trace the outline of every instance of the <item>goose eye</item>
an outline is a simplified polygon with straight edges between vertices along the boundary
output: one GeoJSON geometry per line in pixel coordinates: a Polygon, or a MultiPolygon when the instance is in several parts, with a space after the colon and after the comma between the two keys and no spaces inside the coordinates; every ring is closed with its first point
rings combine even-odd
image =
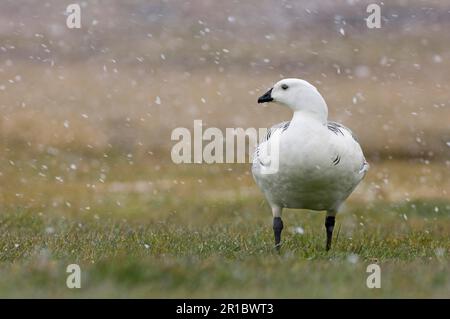
{"type": "Polygon", "coordinates": [[[282,84],[281,87],[283,90],[287,90],[288,89],[288,85],[286,84],[282,84]]]}

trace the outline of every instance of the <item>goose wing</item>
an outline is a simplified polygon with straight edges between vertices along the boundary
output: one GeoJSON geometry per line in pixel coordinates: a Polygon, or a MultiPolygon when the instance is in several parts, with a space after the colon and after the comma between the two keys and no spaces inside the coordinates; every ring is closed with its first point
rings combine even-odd
{"type": "MultiPolygon", "coordinates": [[[[362,156],[362,159],[359,174],[362,174],[363,178],[368,169],[369,169],[369,165],[364,156],[360,147],[359,142],[355,134],[347,127],[339,123],[331,121],[330,120],[327,124],[327,128],[333,133],[338,136],[340,135],[345,137],[346,133],[353,139],[360,151],[362,156]]],[[[334,162],[333,160],[333,164],[335,165],[339,162],[339,158],[338,156],[334,162]]]]}
{"type": "Polygon", "coordinates": [[[253,155],[253,162],[260,162],[260,151],[263,146],[269,141],[271,137],[278,133],[281,133],[285,131],[289,127],[290,123],[290,121],[285,121],[274,125],[270,128],[268,129],[266,134],[261,141],[261,143],[257,145],[255,151],[253,155]]]}

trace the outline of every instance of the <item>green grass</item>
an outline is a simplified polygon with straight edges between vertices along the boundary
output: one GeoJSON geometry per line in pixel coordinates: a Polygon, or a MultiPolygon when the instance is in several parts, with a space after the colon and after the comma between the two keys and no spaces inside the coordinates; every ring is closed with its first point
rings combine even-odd
{"type": "Polygon", "coordinates": [[[277,297],[361,297],[365,298],[406,297],[450,297],[450,221],[450,200],[440,195],[448,173],[443,166],[426,166],[428,176],[439,176],[438,184],[425,187],[426,192],[421,193],[424,185],[405,182],[412,171],[420,171],[420,164],[405,164],[374,163],[370,174],[338,216],[332,251],[325,252],[324,213],[286,210],[284,216],[283,246],[279,254],[274,250],[270,210],[251,179],[246,165],[179,166],[143,161],[131,163],[109,158],[104,162],[93,160],[78,166],[77,172],[64,168],[71,163],[60,156],[57,161],[15,159],[13,164],[2,162],[0,179],[2,183],[0,225],[0,297],[277,297]],[[397,190],[415,195],[392,201],[388,191],[366,199],[387,175],[397,190]],[[378,262],[382,272],[382,289],[367,289],[366,284],[366,266],[378,262]],[[66,288],[66,266],[73,263],[80,264],[82,272],[82,289],[66,288]],[[39,175],[41,164],[46,163],[45,176],[39,175]],[[102,183],[98,179],[102,171],[107,173],[102,183]],[[303,235],[296,232],[297,226],[304,229],[303,235]],[[434,197],[425,197],[429,191],[433,190],[434,197]],[[64,182],[55,181],[55,176],[61,176],[64,182]]]}
{"type": "MultiPolygon", "coordinates": [[[[4,297],[251,297],[449,297],[450,273],[448,250],[450,246],[448,214],[448,205],[441,204],[441,210],[446,209],[446,215],[430,210],[417,212],[411,211],[407,222],[401,217],[406,207],[383,206],[363,211],[361,207],[338,217],[339,236],[331,252],[324,252],[323,215],[314,213],[288,213],[285,218],[284,244],[280,255],[273,250],[270,218],[256,211],[240,217],[227,216],[211,225],[185,225],[175,222],[173,217],[143,222],[136,222],[105,215],[69,217],[50,215],[41,215],[20,211],[3,214],[0,219],[0,295],[4,297]],[[70,291],[65,285],[65,266],[76,262],[82,267],[82,289],[70,291]],[[382,288],[374,291],[365,287],[367,264],[379,263],[382,270],[382,288]],[[306,229],[304,235],[296,234],[291,227],[300,225],[306,229]],[[429,214],[425,221],[422,214],[429,214]]],[[[415,206],[426,207],[432,203],[420,203],[415,206]]]]}

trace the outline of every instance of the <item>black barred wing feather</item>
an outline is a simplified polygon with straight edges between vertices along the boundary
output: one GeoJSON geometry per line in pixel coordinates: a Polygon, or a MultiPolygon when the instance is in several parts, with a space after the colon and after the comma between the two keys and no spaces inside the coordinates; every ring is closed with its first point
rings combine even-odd
{"type": "Polygon", "coordinates": [[[286,121],[277,124],[268,129],[266,134],[262,141],[260,142],[264,142],[269,140],[271,136],[276,130],[281,129],[283,133],[289,126],[290,125],[290,121],[286,121]]]}
{"type": "MultiPolygon", "coordinates": [[[[266,134],[262,140],[261,139],[261,144],[267,141],[268,141],[275,131],[279,130],[283,130],[280,132],[283,132],[288,129],[289,125],[290,125],[290,121],[286,121],[277,124],[268,129],[266,134]]],[[[259,149],[260,145],[258,145],[255,150],[254,157],[255,158],[259,157],[259,149]]]]}
{"type": "Polygon", "coordinates": [[[344,131],[345,131],[349,132],[353,139],[358,143],[359,143],[356,137],[350,129],[339,123],[331,121],[330,120],[327,124],[328,129],[335,134],[344,136],[344,131]]]}

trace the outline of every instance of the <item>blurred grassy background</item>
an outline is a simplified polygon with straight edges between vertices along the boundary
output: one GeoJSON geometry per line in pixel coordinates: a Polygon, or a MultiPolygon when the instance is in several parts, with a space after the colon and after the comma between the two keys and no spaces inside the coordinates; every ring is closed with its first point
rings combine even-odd
{"type": "Polygon", "coordinates": [[[11,1],[0,2],[0,265],[0,296],[171,296],[360,297],[449,297],[450,278],[448,268],[450,194],[450,47],[450,1],[391,1],[382,5],[382,29],[367,29],[365,22],[367,1],[173,1],[83,1],[81,30],[68,30],[65,25],[65,3],[58,1],[11,1]],[[278,79],[285,77],[301,77],[315,84],[324,96],[330,109],[330,119],[342,122],[356,133],[372,167],[361,187],[351,196],[340,217],[341,235],[334,252],[327,256],[322,250],[323,217],[318,214],[286,213],[286,225],[304,228],[304,236],[291,229],[286,232],[286,246],[280,258],[272,253],[270,212],[251,178],[248,165],[175,165],[170,161],[171,131],[178,126],[192,128],[194,119],[201,119],[206,127],[268,127],[291,116],[287,109],[274,105],[264,108],[256,104],[256,98],[278,79]],[[90,276],[81,292],[71,292],[65,286],[64,264],[81,262],[90,276]],[[365,289],[365,265],[376,259],[385,265],[387,279],[380,293],[365,289]],[[332,278],[336,263],[341,272],[332,278]],[[361,276],[353,279],[355,268],[361,276]]]}
{"type": "Polygon", "coordinates": [[[206,126],[231,127],[265,127],[289,117],[289,111],[279,107],[263,109],[255,103],[257,96],[275,81],[283,77],[302,77],[317,85],[328,102],[332,119],[344,122],[357,133],[367,153],[373,157],[425,157],[447,159],[450,153],[449,140],[449,81],[450,54],[449,50],[450,2],[396,1],[382,6],[382,29],[367,29],[364,19],[367,2],[361,1],[342,2],[286,1],[279,4],[273,1],[254,1],[218,3],[213,1],[197,1],[193,3],[181,1],[133,1],[125,3],[118,1],[87,1],[82,8],[82,29],[68,30],[65,25],[65,4],[55,1],[27,1],[26,11],[22,1],[6,1],[2,4],[0,29],[1,57],[1,138],[5,146],[23,146],[28,151],[51,147],[64,148],[79,152],[102,152],[109,150],[143,153],[151,149],[165,156],[172,145],[169,137],[173,128],[180,126],[191,127],[194,119],[202,119],[206,126]]]}

